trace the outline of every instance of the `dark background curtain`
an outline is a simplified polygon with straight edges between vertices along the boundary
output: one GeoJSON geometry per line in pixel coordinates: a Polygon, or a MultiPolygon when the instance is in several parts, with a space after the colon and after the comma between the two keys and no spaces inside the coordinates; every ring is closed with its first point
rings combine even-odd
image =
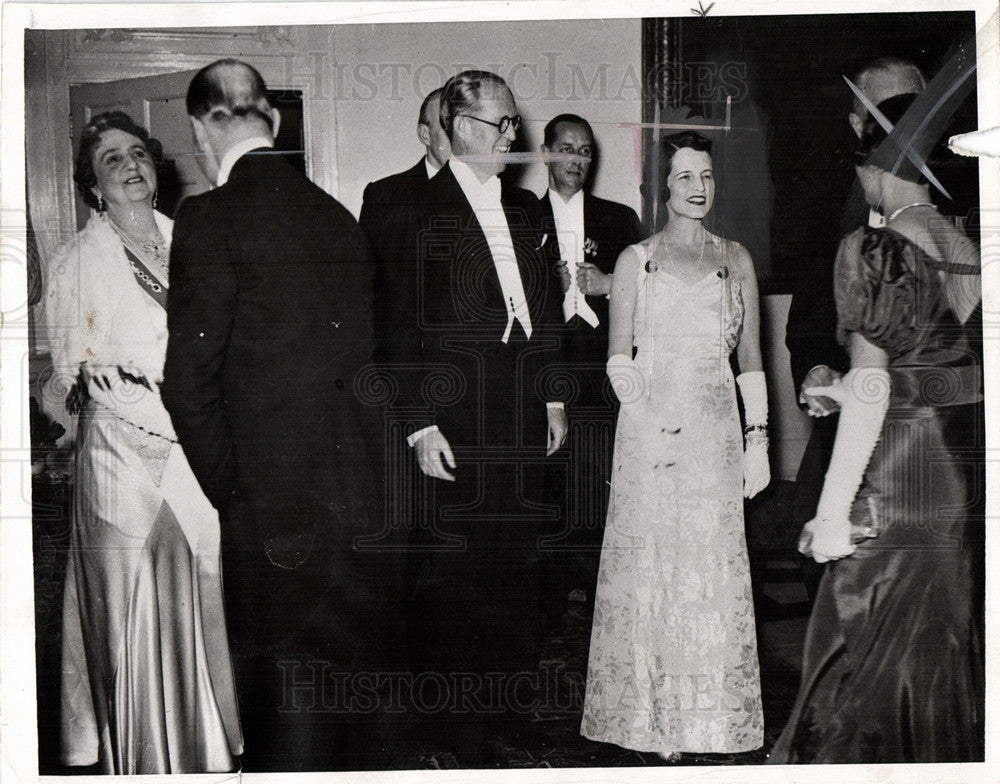
{"type": "MultiPolygon", "coordinates": [[[[644,122],[724,124],[727,96],[731,96],[731,131],[701,131],[712,140],[718,188],[715,206],[707,223],[711,231],[742,242],[752,253],[764,293],[788,292],[797,270],[833,255],[842,230],[842,220],[855,177],[850,153],[855,139],[846,119],[852,108],[852,96],[842,77],[852,78],[860,67],[880,56],[890,55],[914,61],[929,79],[949,57],[955,45],[975,32],[973,12],[908,13],[904,14],[872,14],[646,19],[643,26],[644,122]]],[[[954,198],[951,202],[935,193],[940,209],[972,232],[978,233],[978,161],[945,152],[930,161],[931,168],[954,198]]],[[[645,181],[651,182],[656,170],[658,137],[675,131],[644,129],[645,181]]],[[[949,134],[977,128],[976,96],[973,91],[953,119],[949,134]]],[[[644,189],[643,219],[654,229],[654,211],[648,187],[644,189]]]]}

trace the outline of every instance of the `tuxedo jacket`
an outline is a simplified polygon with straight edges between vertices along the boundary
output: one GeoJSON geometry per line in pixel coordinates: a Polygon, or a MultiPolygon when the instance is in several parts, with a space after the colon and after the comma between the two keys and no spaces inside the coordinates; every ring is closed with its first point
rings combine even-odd
{"type": "Polygon", "coordinates": [[[373,528],[382,487],[376,468],[382,461],[381,422],[358,374],[370,361],[374,338],[372,314],[374,262],[366,238],[349,211],[266,148],[240,157],[224,186],[185,200],[177,217],[172,244],[168,317],[169,338],[162,395],[190,465],[212,503],[223,512],[234,493],[253,511],[253,530],[224,531],[235,538],[252,538],[271,555],[282,542],[293,541],[305,558],[314,547],[329,552],[349,552],[355,536],[373,528]]]}
{"type": "MultiPolygon", "coordinates": [[[[596,254],[585,254],[584,260],[594,264],[604,273],[613,273],[618,256],[625,248],[642,240],[645,236],[638,217],[633,209],[622,204],[597,197],[584,192],[584,238],[596,242],[596,254]]],[[[574,317],[566,326],[567,356],[572,363],[592,365],[603,374],[607,356],[608,338],[609,302],[604,295],[586,297],[586,301],[601,322],[596,329],[578,317],[574,317]]],[[[539,200],[543,231],[548,233],[553,240],[557,238],[554,218],[548,191],[539,200]]],[[[550,260],[553,264],[559,261],[558,242],[550,246],[550,260]]]]}
{"type": "Polygon", "coordinates": [[[554,239],[541,230],[537,197],[502,180],[501,202],[530,312],[532,332],[529,340],[515,320],[508,344],[500,342],[507,324],[507,308],[485,232],[494,228],[481,225],[448,164],[427,182],[420,202],[398,206],[393,216],[393,229],[380,236],[376,249],[388,284],[387,320],[383,325],[390,371],[398,383],[398,411],[411,413],[409,430],[435,423],[453,447],[544,449],[546,434],[545,403],[563,400],[564,392],[550,372],[558,367],[561,324],[559,281],[546,258],[544,245],[554,239]]]}
{"type": "Polygon", "coordinates": [[[837,315],[833,291],[833,261],[836,255],[836,242],[825,242],[818,245],[820,251],[811,258],[805,258],[792,283],[793,291],[787,319],[785,343],[789,351],[791,372],[796,396],[805,377],[814,366],[824,364],[844,374],[850,368],[850,361],[846,351],[836,339],[837,315]]]}
{"type": "Polygon", "coordinates": [[[378,247],[379,240],[387,229],[391,216],[399,207],[420,199],[420,195],[428,180],[425,160],[423,156],[414,166],[407,170],[370,183],[365,187],[359,222],[373,246],[378,247]]]}

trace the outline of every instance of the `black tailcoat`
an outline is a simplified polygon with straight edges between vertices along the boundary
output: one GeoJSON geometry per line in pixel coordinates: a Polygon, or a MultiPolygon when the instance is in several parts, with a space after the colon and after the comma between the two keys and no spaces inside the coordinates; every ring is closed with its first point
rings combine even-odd
{"type": "MultiPolygon", "coordinates": [[[[543,543],[551,554],[545,576],[550,616],[560,617],[569,591],[581,587],[587,588],[588,599],[592,600],[596,578],[596,555],[601,546],[607,508],[617,410],[617,403],[605,373],[608,348],[609,302],[606,296],[586,296],[586,302],[600,320],[597,328],[575,315],[565,325],[567,373],[573,383],[570,406],[574,412],[568,441],[570,462],[568,477],[561,502],[566,508],[565,527],[543,543]]],[[[634,210],[624,205],[585,193],[583,203],[584,239],[592,250],[584,254],[584,261],[594,264],[603,274],[613,273],[619,254],[630,245],[640,242],[644,236],[640,222],[634,210]]],[[[555,239],[556,230],[549,192],[538,199],[543,218],[543,229],[555,239]]],[[[560,259],[557,252],[550,258],[553,265],[560,259]]]]}
{"type": "MultiPolygon", "coordinates": [[[[641,224],[634,210],[620,203],[600,198],[584,192],[584,227],[585,239],[593,240],[596,245],[594,254],[585,254],[584,261],[594,264],[605,274],[613,273],[618,256],[626,247],[639,242],[645,237],[641,224]]],[[[607,356],[609,304],[606,296],[591,296],[586,298],[587,303],[598,317],[600,324],[596,329],[577,317],[570,322],[568,356],[570,361],[591,364],[603,374],[607,356]]],[[[555,223],[549,194],[547,191],[538,201],[542,212],[543,230],[555,237],[555,223]]]]}
{"type": "Polygon", "coordinates": [[[358,221],[374,247],[380,246],[380,239],[389,227],[391,217],[400,205],[406,205],[419,200],[423,187],[428,182],[426,160],[422,157],[416,164],[409,169],[369,183],[363,192],[363,202],[358,221]]]}
{"type": "Polygon", "coordinates": [[[374,262],[364,234],[346,209],[265,147],[240,157],[224,185],[183,202],[174,228],[168,303],[169,338],[162,395],[192,469],[222,518],[224,583],[246,733],[248,769],[355,767],[375,762],[349,756],[366,745],[355,738],[341,743],[330,727],[365,710],[277,710],[299,700],[322,709],[341,692],[317,692],[319,678],[398,671],[405,642],[401,633],[401,570],[390,532],[383,529],[383,425],[377,399],[358,372],[370,364],[374,338],[372,313],[374,262]],[[289,689],[292,682],[316,682],[316,688],[289,689]]]}
{"type": "MultiPolygon", "coordinates": [[[[529,339],[516,321],[506,345],[501,340],[508,320],[503,293],[486,235],[502,224],[479,221],[448,165],[427,183],[422,203],[399,209],[392,219],[397,230],[384,236],[378,251],[392,294],[385,331],[389,345],[390,371],[399,394],[393,410],[406,431],[435,423],[450,443],[457,464],[456,481],[424,480],[425,494],[416,509],[413,561],[417,574],[411,605],[411,641],[415,671],[440,673],[453,680],[500,672],[506,686],[517,673],[533,672],[538,664],[536,653],[538,537],[559,524],[560,508],[544,504],[543,491],[550,459],[544,456],[547,431],[546,401],[563,401],[566,387],[559,378],[561,326],[559,282],[545,255],[544,244],[555,239],[541,230],[537,199],[531,192],[503,183],[501,202],[534,327],[529,339]]],[[[473,723],[488,717],[529,716],[513,696],[522,692],[515,683],[493,713],[464,717],[473,723]]],[[[463,718],[443,711],[438,718],[463,718]]]]}

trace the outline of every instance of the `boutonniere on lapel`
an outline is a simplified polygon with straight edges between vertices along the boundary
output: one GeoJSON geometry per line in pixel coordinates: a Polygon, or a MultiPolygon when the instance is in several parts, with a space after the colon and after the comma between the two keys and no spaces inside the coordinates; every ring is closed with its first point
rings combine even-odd
{"type": "Polygon", "coordinates": [[[596,257],[598,249],[598,243],[590,238],[585,238],[583,249],[585,254],[589,256],[596,257]]]}

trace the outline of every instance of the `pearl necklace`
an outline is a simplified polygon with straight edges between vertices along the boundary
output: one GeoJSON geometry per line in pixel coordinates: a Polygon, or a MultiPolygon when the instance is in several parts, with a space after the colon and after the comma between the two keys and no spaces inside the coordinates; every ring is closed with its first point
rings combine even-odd
{"type": "Polygon", "coordinates": [[[915,207],[924,206],[937,209],[933,203],[927,202],[914,202],[899,208],[891,213],[886,220],[887,223],[892,221],[905,211],[915,207]]]}

